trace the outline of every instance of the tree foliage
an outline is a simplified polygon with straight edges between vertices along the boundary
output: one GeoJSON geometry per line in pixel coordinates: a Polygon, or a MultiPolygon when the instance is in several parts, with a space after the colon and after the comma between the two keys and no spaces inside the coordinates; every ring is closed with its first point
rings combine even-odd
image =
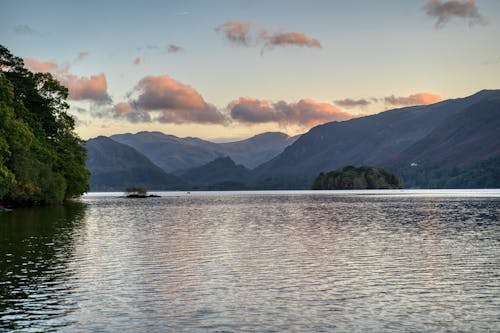
{"type": "Polygon", "coordinates": [[[402,188],[403,185],[400,179],[395,175],[384,169],[385,168],[363,166],[358,168],[351,166],[347,166],[328,173],[322,173],[314,180],[312,188],[318,190],[330,190],[335,189],[340,190],[363,189],[397,189],[402,188]]]}
{"type": "Polygon", "coordinates": [[[33,73],[26,69],[22,59],[14,56],[4,47],[0,45],[0,200],[15,203],[24,203],[28,204],[60,202],[88,191],[89,171],[85,168],[86,152],[81,140],[74,132],[75,121],[67,112],[69,106],[66,101],[69,91],[48,73],[33,73]]]}

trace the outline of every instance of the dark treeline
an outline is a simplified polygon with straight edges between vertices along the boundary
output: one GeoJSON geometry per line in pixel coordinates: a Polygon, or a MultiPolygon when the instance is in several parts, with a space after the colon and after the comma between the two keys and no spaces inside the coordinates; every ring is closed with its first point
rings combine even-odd
{"type": "Polygon", "coordinates": [[[23,60],[12,55],[8,49],[0,45],[0,202],[11,204],[40,204],[60,202],[73,197],[78,196],[89,190],[88,182],[89,172],[85,167],[86,153],[81,140],[74,132],[75,121],[67,112],[69,106],[66,101],[69,91],[48,73],[33,73],[25,68],[23,60]]]}
{"type": "Polygon", "coordinates": [[[341,190],[364,189],[399,189],[403,187],[403,183],[395,174],[391,173],[384,168],[363,166],[358,168],[351,166],[347,166],[328,173],[322,173],[314,180],[312,189],[319,190],[341,190]]]}

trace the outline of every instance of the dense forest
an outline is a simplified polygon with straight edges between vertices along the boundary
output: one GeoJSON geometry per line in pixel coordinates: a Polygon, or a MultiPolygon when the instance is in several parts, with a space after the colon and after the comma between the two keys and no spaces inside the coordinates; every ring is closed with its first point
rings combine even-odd
{"type": "Polygon", "coordinates": [[[351,166],[347,166],[328,173],[322,173],[314,180],[312,189],[319,190],[341,190],[364,189],[399,189],[403,187],[401,180],[395,175],[384,169],[385,168],[363,166],[358,168],[351,166]]]}
{"type": "Polygon", "coordinates": [[[0,45],[0,202],[10,204],[40,204],[60,202],[82,194],[88,190],[89,171],[85,168],[86,152],[81,140],[75,133],[75,121],[67,112],[69,106],[66,100],[69,91],[48,73],[33,73],[26,69],[21,58],[13,56],[8,49],[0,45]]]}

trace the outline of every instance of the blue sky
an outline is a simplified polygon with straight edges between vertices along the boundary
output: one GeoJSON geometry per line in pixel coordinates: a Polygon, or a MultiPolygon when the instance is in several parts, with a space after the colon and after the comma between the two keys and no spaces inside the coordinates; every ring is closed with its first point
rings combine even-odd
{"type": "Polygon", "coordinates": [[[151,1],[134,2],[114,1],[0,1],[0,42],[18,56],[57,65],[54,74],[70,85],[71,111],[78,119],[77,131],[83,138],[144,130],[156,130],[180,136],[196,136],[209,139],[245,137],[271,129],[296,134],[324,121],[339,120],[417,103],[428,103],[443,99],[467,96],[479,90],[500,88],[500,24],[500,0],[457,0],[459,11],[447,11],[447,1],[151,1]],[[236,25],[222,27],[229,22],[242,24],[249,36],[248,44],[232,42],[229,37],[236,25]],[[99,74],[106,98],[96,101],[95,95],[79,90],[91,87],[99,74]],[[301,43],[288,33],[300,33],[307,42],[301,43]],[[179,47],[178,52],[168,52],[168,45],[179,47]],[[446,20],[440,26],[435,25],[440,17],[446,20]],[[280,37],[289,38],[284,42],[276,42],[280,37]]]}

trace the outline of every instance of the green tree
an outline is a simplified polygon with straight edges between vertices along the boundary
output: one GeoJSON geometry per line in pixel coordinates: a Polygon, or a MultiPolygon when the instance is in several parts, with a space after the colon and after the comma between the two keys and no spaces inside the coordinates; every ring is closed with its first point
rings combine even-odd
{"type": "Polygon", "coordinates": [[[69,91],[48,73],[33,73],[26,69],[22,59],[14,56],[4,47],[0,45],[0,179],[0,199],[13,202],[38,203],[59,202],[80,195],[88,190],[89,171],[85,168],[86,152],[81,140],[74,132],[75,121],[67,112],[69,106],[66,101],[69,91]]]}

